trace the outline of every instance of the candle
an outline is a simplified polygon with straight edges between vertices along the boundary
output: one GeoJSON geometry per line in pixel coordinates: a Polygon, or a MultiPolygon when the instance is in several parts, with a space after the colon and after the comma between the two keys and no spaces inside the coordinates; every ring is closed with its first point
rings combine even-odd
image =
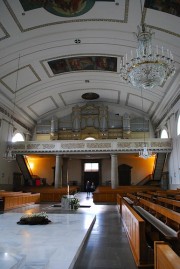
{"type": "Polygon", "coordinates": [[[67,192],[69,197],[69,184],[67,187],[67,192]]]}

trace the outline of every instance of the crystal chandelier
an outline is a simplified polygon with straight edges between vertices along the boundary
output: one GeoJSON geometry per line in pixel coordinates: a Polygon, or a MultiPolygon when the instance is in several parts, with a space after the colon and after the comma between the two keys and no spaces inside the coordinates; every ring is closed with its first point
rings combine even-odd
{"type": "MultiPolygon", "coordinates": [[[[147,143],[145,141],[145,127],[144,116],[143,119],[143,124],[144,140],[144,144],[142,150],[139,151],[139,157],[146,159],[147,159],[152,156],[152,151],[148,150],[147,145],[147,143]]],[[[143,98],[142,92],[142,88],[141,86],[141,91],[142,107],[142,111],[144,111],[143,98]]]]}
{"type": "MultiPolygon", "coordinates": [[[[139,88],[148,89],[163,85],[169,77],[170,78],[175,72],[175,63],[173,59],[173,56],[170,50],[166,50],[157,46],[155,50],[153,50],[152,45],[152,36],[153,34],[151,30],[146,27],[146,26],[141,19],[142,23],[141,26],[138,26],[138,32],[136,35],[138,43],[138,46],[136,50],[136,55],[134,58],[132,50],[129,58],[126,53],[125,59],[124,56],[120,65],[120,76],[125,82],[130,83],[134,87],[139,88]]],[[[141,13],[142,11],[142,3],[141,5],[141,13]]]]}
{"type": "Polygon", "coordinates": [[[139,157],[144,158],[142,159],[147,159],[151,157],[152,155],[152,151],[148,150],[147,146],[146,145],[145,143],[143,149],[139,151],[139,157]]]}

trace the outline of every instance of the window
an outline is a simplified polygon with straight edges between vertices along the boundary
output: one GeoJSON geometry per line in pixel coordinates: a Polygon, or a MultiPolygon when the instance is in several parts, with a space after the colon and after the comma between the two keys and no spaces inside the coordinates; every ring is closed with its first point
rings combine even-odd
{"type": "Polygon", "coordinates": [[[22,134],[18,132],[12,137],[12,142],[24,141],[25,140],[22,134]]]}
{"type": "Polygon", "coordinates": [[[177,125],[177,135],[180,135],[180,113],[179,115],[177,125]]]}
{"type": "Polygon", "coordinates": [[[99,170],[99,163],[85,163],[84,166],[84,172],[98,172],[99,170]]]}
{"type": "Polygon", "coordinates": [[[94,140],[96,139],[92,137],[89,137],[85,138],[85,140],[94,140]]]}
{"type": "Polygon", "coordinates": [[[161,133],[161,138],[168,138],[168,134],[166,129],[163,129],[161,133]]]}

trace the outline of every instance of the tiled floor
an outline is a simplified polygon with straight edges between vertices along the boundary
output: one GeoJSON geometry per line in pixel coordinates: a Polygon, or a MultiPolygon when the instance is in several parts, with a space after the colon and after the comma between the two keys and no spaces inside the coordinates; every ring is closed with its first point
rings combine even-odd
{"type": "Polygon", "coordinates": [[[95,205],[94,212],[96,216],[96,221],[90,234],[81,252],[73,269],[135,269],[137,268],[134,261],[127,238],[119,214],[115,205],[95,205]]]}
{"type": "Polygon", "coordinates": [[[85,193],[77,194],[82,206],[75,212],[61,209],[57,203],[55,207],[50,204],[33,205],[12,210],[7,213],[0,215],[0,269],[10,269],[15,259],[17,266],[12,269],[64,269],[68,268],[79,269],[137,269],[130,248],[121,220],[115,205],[94,205],[92,197],[87,198],[85,193]],[[37,226],[23,226],[15,225],[22,213],[33,212],[39,212],[44,210],[53,221],[53,225],[37,226]],[[6,250],[10,250],[12,255],[8,258],[1,255],[8,255],[6,250]],[[92,230],[90,228],[96,215],[96,220],[92,230]],[[84,242],[85,238],[90,230],[89,238],[84,242]],[[76,264],[73,263],[77,259],[76,264]],[[79,255],[80,248],[81,251],[79,255]]]}

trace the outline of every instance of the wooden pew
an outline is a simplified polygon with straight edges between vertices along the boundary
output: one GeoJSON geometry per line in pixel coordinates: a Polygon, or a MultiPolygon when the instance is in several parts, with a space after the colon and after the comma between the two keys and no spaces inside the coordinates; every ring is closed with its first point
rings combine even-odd
{"type": "Polygon", "coordinates": [[[125,196],[123,196],[123,198],[130,206],[134,205],[134,201],[133,201],[129,198],[125,196]]]}
{"type": "Polygon", "coordinates": [[[134,203],[135,204],[137,204],[139,199],[139,198],[140,197],[135,194],[127,193],[126,196],[131,199],[134,203]]]}
{"type": "Polygon", "coordinates": [[[157,197],[156,200],[157,203],[164,206],[169,208],[175,211],[180,212],[180,201],[172,199],[161,197],[157,197]]]}
{"type": "Polygon", "coordinates": [[[117,194],[117,203],[118,209],[121,215],[122,211],[122,199],[123,199],[131,206],[135,205],[134,204],[134,203],[130,198],[126,197],[123,196],[123,198],[121,195],[117,194]]]}
{"type": "MultiPolygon", "coordinates": [[[[67,187],[56,188],[52,187],[48,187],[44,186],[40,187],[29,186],[22,189],[28,191],[35,193],[40,193],[40,202],[60,202],[63,195],[67,195],[67,187]]],[[[70,186],[69,189],[69,194],[72,194],[77,193],[78,189],[78,187],[76,186],[70,186]]]]}
{"type": "MultiPolygon", "coordinates": [[[[167,197],[162,197],[155,194],[157,193],[151,192],[147,193],[141,192],[137,192],[136,197],[141,197],[145,199],[153,202],[164,206],[169,208],[175,211],[180,212],[180,201],[175,199],[172,199],[172,196],[171,198],[167,198],[168,195],[165,195],[164,191],[163,194],[163,195],[167,197]]],[[[128,193],[127,196],[129,195],[129,196],[130,198],[131,194],[130,195],[128,193]]],[[[134,198],[135,200],[135,195],[134,198]]]]}
{"type": "Polygon", "coordinates": [[[148,193],[142,192],[137,192],[137,194],[136,195],[140,197],[142,197],[147,200],[152,201],[153,201],[154,197],[153,195],[148,193]]]}
{"type": "Polygon", "coordinates": [[[119,194],[122,196],[126,196],[127,193],[133,193],[147,191],[155,191],[160,189],[160,188],[152,186],[120,186],[114,189],[113,189],[109,186],[98,186],[93,194],[93,202],[96,203],[112,203],[116,204],[117,200],[117,194],[119,194]]]}
{"type": "Polygon", "coordinates": [[[164,223],[150,213],[140,206],[134,206],[134,209],[146,220],[153,226],[168,240],[178,240],[180,238],[180,234],[179,231],[176,231],[174,230],[164,223]]]}
{"type": "Polygon", "coordinates": [[[168,225],[174,229],[179,230],[180,230],[180,215],[179,213],[169,209],[157,204],[153,203],[142,198],[140,198],[139,201],[139,205],[143,206],[144,208],[149,210],[149,211],[154,213],[156,217],[160,219],[166,223],[168,225]]]}
{"type": "Polygon", "coordinates": [[[162,240],[168,241],[171,245],[174,251],[179,255],[180,255],[180,215],[179,213],[159,205],[157,205],[151,202],[141,198],[139,200],[139,206],[134,206],[135,210],[140,214],[142,218],[147,221],[147,225],[146,228],[148,232],[147,232],[151,241],[162,240]]]}
{"type": "Polygon", "coordinates": [[[1,192],[0,196],[3,198],[3,211],[5,210],[9,210],[15,208],[16,208],[30,204],[35,203],[39,203],[40,201],[40,195],[39,193],[35,194],[27,193],[14,193],[9,192],[2,194],[1,192]]]}
{"type": "Polygon", "coordinates": [[[153,251],[147,244],[145,230],[145,222],[128,203],[128,202],[119,195],[117,195],[118,197],[117,202],[118,202],[122,203],[118,206],[121,208],[121,216],[126,232],[130,245],[134,259],[138,268],[147,268],[151,269],[154,268],[153,265],[153,251]]]}
{"type": "Polygon", "coordinates": [[[174,199],[179,200],[180,196],[180,190],[178,189],[176,190],[158,190],[154,192],[153,193],[154,196],[161,197],[170,198],[174,199]]]}
{"type": "Polygon", "coordinates": [[[180,258],[171,248],[166,242],[159,241],[155,241],[154,244],[154,269],[180,269],[180,258]]]}

